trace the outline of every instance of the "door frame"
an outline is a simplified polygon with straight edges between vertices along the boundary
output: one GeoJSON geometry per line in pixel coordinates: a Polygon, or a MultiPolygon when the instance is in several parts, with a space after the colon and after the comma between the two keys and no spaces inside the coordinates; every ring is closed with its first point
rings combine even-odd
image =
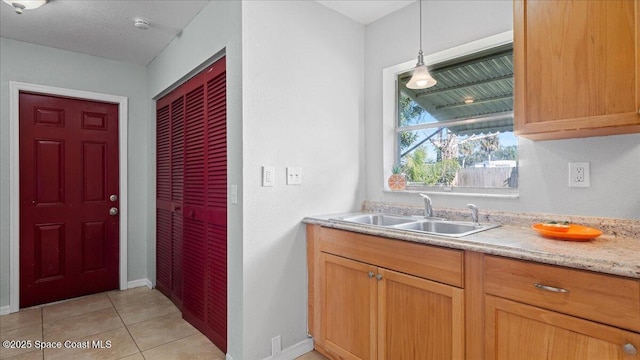
{"type": "Polygon", "coordinates": [[[20,213],[19,144],[19,92],[24,91],[76,98],[84,100],[100,101],[118,104],[118,108],[119,178],[120,217],[119,232],[119,284],[120,290],[128,289],[127,272],[127,202],[128,198],[127,187],[127,146],[128,124],[128,98],[121,96],[70,89],[28,83],[9,81],[9,107],[10,119],[9,123],[10,141],[9,155],[10,159],[9,179],[10,187],[9,197],[10,207],[10,284],[9,313],[19,311],[19,291],[20,268],[19,259],[20,235],[19,231],[20,223],[20,213]]]}

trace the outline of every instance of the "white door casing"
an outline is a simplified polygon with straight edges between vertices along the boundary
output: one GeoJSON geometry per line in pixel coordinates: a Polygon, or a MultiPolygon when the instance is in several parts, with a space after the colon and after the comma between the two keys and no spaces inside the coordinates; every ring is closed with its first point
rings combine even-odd
{"type": "Polygon", "coordinates": [[[19,210],[20,186],[19,167],[19,92],[24,91],[104,102],[115,103],[119,105],[118,115],[119,119],[118,133],[119,151],[119,172],[120,222],[119,286],[121,290],[128,289],[127,274],[127,174],[128,97],[55,87],[10,81],[9,86],[9,97],[10,163],[9,176],[10,190],[9,194],[10,210],[10,223],[9,227],[10,243],[10,287],[9,312],[17,312],[19,308],[19,284],[20,266],[19,262],[20,254],[19,250],[20,240],[19,225],[20,227],[19,210]]]}

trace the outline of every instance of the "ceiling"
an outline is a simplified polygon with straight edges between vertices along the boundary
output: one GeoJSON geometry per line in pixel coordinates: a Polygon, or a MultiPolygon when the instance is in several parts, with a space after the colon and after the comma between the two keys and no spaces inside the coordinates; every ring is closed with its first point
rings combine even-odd
{"type": "Polygon", "coordinates": [[[372,0],[316,0],[317,2],[338,12],[364,25],[367,25],[418,0],[372,0]]]}
{"type": "MultiPolygon", "coordinates": [[[[22,15],[16,14],[9,5],[0,1],[0,37],[8,38],[26,42],[145,66],[153,60],[207,4],[209,0],[85,0],[50,0],[47,4],[36,10],[25,10],[22,15]],[[151,29],[141,30],[133,26],[135,18],[141,18],[149,22],[151,29]]],[[[365,25],[408,5],[417,0],[315,0],[318,2],[348,17],[365,25]]]]}
{"type": "Polygon", "coordinates": [[[118,1],[90,0],[50,0],[47,4],[36,10],[25,10],[22,15],[16,14],[8,4],[0,1],[0,36],[6,38],[57,48],[140,65],[146,65],[154,59],[196,15],[202,8],[208,4],[209,0],[151,1],[140,0],[118,1]],[[150,22],[151,28],[147,30],[140,30],[133,26],[135,18],[142,18],[150,22]]]}

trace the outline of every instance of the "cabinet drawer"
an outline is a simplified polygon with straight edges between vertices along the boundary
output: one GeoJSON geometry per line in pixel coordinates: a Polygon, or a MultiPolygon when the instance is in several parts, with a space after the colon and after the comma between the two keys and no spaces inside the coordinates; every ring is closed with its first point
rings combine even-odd
{"type": "Polygon", "coordinates": [[[485,293],[494,295],[584,318],[640,332],[640,281],[632,279],[548,265],[491,256],[486,256],[484,264],[485,278],[485,293]]]}
{"type": "Polygon", "coordinates": [[[463,279],[463,251],[459,250],[449,249],[368,235],[322,227],[320,233],[320,251],[375,265],[462,288],[464,284],[463,279]]]}

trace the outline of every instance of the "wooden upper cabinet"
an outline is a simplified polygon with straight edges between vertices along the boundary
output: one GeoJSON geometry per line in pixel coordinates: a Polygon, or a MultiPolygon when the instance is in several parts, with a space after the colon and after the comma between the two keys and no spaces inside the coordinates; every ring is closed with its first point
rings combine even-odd
{"type": "Polygon", "coordinates": [[[640,132],[640,15],[640,5],[638,0],[551,1],[545,0],[514,0],[515,131],[516,135],[536,140],[540,140],[595,136],[640,132]]]}

